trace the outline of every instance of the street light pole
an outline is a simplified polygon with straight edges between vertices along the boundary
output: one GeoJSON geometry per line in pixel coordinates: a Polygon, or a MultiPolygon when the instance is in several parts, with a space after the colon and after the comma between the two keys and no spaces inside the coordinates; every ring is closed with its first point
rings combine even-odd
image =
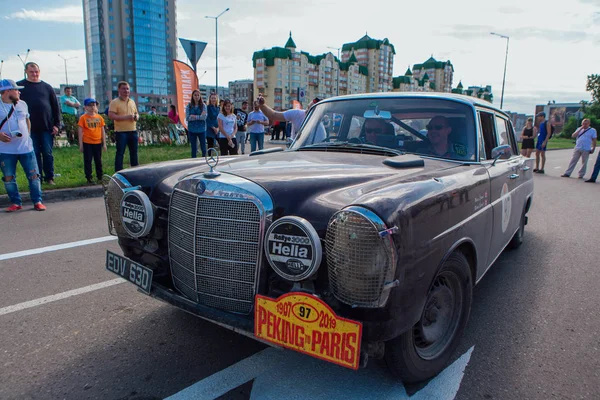
{"type": "Polygon", "coordinates": [[[26,79],[25,66],[30,52],[30,48],[29,50],[28,48],[25,56],[25,60],[22,59],[20,55],[21,54],[17,54],[17,57],[22,61],[24,69],[24,76],[26,79]]]}
{"type": "Polygon", "coordinates": [[[503,104],[503,100],[505,85],[506,70],[507,66],[507,62],[509,43],[509,36],[504,35],[492,32],[489,33],[492,35],[498,36],[507,40],[506,45],[505,61],[504,68],[503,81],[502,85],[501,102],[500,107],[502,110],[503,104]]]}
{"type": "Polygon", "coordinates": [[[336,95],[340,96],[339,95],[340,74],[340,65],[339,63],[341,62],[340,53],[341,47],[330,47],[328,46],[329,49],[333,49],[337,50],[338,56],[338,60],[337,79],[337,84],[336,95]]]}
{"type": "Polygon", "coordinates": [[[68,58],[66,58],[58,54],[58,55],[62,60],[63,58],[65,69],[65,75],[66,83],[67,87],[69,85],[68,78],[67,65],[67,61],[73,59],[77,58],[77,56],[72,57],[68,58]]]}
{"type": "Polygon", "coordinates": [[[216,75],[216,79],[215,92],[218,96],[218,18],[222,16],[225,13],[230,10],[230,8],[226,8],[225,10],[215,17],[209,16],[205,16],[205,18],[211,18],[215,19],[215,43],[216,51],[215,49],[216,59],[216,69],[215,71],[216,75]]]}

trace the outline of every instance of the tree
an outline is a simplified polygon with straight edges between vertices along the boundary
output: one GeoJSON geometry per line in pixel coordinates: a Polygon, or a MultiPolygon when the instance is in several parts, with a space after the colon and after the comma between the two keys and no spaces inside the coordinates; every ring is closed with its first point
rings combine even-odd
{"type": "Polygon", "coordinates": [[[592,96],[594,104],[595,103],[599,103],[600,101],[600,75],[598,74],[591,74],[593,75],[588,75],[587,79],[586,90],[590,92],[592,96]]]}

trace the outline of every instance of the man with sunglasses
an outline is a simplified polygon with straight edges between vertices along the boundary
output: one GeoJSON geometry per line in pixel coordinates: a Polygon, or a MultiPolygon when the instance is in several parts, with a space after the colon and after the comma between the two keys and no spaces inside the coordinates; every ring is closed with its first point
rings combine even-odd
{"type": "Polygon", "coordinates": [[[30,196],[36,211],[43,211],[47,209],[42,203],[42,195],[39,171],[30,134],[30,123],[28,107],[24,101],[20,101],[20,94],[19,89],[23,88],[17,85],[13,80],[4,79],[0,81],[0,168],[2,172],[4,185],[12,204],[6,209],[7,213],[22,210],[22,201],[16,181],[16,170],[17,162],[20,162],[29,182],[30,196]]]}
{"type": "Polygon", "coordinates": [[[448,158],[456,158],[457,156],[452,149],[448,139],[449,136],[452,131],[452,127],[450,126],[446,117],[442,116],[434,116],[429,122],[427,126],[427,138],[429,143],[428,147],[423,152],[439,157],[448,158]]]}
{"type": "Polygon", "coordinates": [[[366,119],[364,127],[364,141],[369,144],[378,144],[378,137],[382,136],[388,136],[395,135],[393,126],[388,122],[382,119],[366,119]]]}

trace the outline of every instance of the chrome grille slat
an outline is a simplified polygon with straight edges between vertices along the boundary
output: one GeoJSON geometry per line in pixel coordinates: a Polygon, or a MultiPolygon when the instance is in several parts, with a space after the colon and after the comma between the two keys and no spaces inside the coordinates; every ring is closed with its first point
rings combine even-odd
{"type": "Polygon", "coordinates": [[[239,268],[239,264],[223,260],[217,260],[200,257],[196,257],[196,273],[208,276],[235,279],[250,282],[254,281],[254,277],[252,269],[253,265],[246,265],[247,268],[239,268]]]}
{"type": "Polygon", "coordinates": [[[169,254],[175,287],[187,297],[204,305],[232,312],[247,314],[251,312],[256,288],[256,280],[261,242],[261,213],[257,204],[249,200],[223,198],[206,195],[199,196],[192,192],[184,191],[176,188],[172,195],[169,211],[169,254]],[[193,273],[188,272],[193,269],[193,273]]]}

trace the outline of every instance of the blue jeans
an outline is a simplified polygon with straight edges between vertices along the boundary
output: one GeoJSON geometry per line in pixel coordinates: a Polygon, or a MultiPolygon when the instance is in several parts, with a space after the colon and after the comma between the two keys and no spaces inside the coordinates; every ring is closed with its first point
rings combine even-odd
{"type": "Polygon", "coordinates": [[[131,167],[139,165],[138,160],[138,131],[129,131],[127,132],[115,132],[116,142],[116,148],[117,148],[115,160],[115,173],[123,169],[123,159],[126,147],[129,147],[130,163],[131,167]]]}
{"type": "Polygon", "coordinates": [[[206,143],[206,132],[194,132],[188,131],[189,141],[191,145],[191,157],[196,159],[197,155],[198,145],[198,139],[200,142],[200,147],[202,154],[202,156],[206,156],[207,152],[206,143]]]}
{"type": "Polygon", "coordinates": [[[599,152],[593,169],[592,175],[590,179],[594,181],[597,179],[598,175],[600,172],[600,150],[599,152]]]}
{"type": "Polygon", "coordinates": [[[41,177],[47,182],[54,179],[54,161],[52,149],[54,137],[51,132],[43,132],[39,133],[32,133],[31,136],[38,167],[42,172],[41,177]]]}
{"type": "Polygon", "coordinates": [[[35,154],[33,151],[25,154],[0,154],[0,167],[2,171],[4,185],[8,195],[12,203],[18,205],[22,205],[22,200],[18,188],[16,180],[16,171],[17,161],[19,161],[22,167],[25,172],[29,182],[30,196],[34,205],[42,201],[42,193],[39,172],[35,154]],[[7,182],[8,176],[12,178],[7,182]]]}
{"type": "Polygon", "coordinates": [[[258,150],[262,150],[264,147],[264,133],[249,133],[249,137],[251,148],[251,152],[252,152],[256,151],[257,145],[258,142],[258,150]]]}

